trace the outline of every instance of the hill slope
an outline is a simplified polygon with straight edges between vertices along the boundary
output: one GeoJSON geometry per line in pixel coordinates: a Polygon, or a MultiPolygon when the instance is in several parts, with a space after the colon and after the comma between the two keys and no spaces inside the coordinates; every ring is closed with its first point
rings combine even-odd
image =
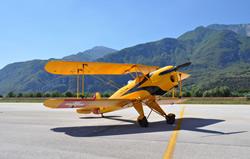
{"type": "Polygon", "coordinates": [[[250,89],[250,37],[244,36],[241,35],[229,30],[217,30],[204,27],[199,27],[194,30],[187,32],[176,39],[168,38],[153,42],[138,45],[107,55],[102,58],[98,59],[98,61],[130,63],[141,63],[151,65],[157,65],[162,66],[174,64],[177,65],[189,61],[193,62],[190,68],[192,76],[188,81],[188,85],[194,84],[205,89],[218,86],[228,86],[234,90],[250,89]]]}
{"type": "MultiPolygon", "coordinates": [[[[0,70],[0,94],[5,94],[11,91],[16,92],[50,92],[55,91],[64,92],[68,90],[74,91],[73,90],[75,86],[75,81],[74,77],[70,77],[56,76],[48,73],[44,71],[44,67],[48,60],[32,60],[30,61],[13,63],[6,66],[0,70]]],[[[98,46],[75,55],[71,55],[63,58],[64,60],[81,61],[92,61],[109,53],[116,51],[116,50],[105,47],[98,46]]]]}
{"type": "Polygon", "coordinates": [[[233,31],[238,34],[244,36],[250,36],[250,24],[236,24],[232,25],[234,24],[230,25],[218,24],[213,24],[206,27],[209,27],[207,28],[218,30],[229,30],[233,31]]]}

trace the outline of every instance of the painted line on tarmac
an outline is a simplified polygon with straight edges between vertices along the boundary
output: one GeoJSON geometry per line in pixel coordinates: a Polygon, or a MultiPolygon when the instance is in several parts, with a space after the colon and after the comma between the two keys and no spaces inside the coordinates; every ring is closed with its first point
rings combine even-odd
{"type": "Polygon", "coordinates": [[[183,119],[185,107],[182,107],[182,109],[180,113],[180,119],[179,119],[177,124],[172,134],[168,144],[167,149],[166,149],[164,154],[163,159],[171,159],[173,155],[177,139],[179,131],[181,127],[181,124],[183,119]]]}

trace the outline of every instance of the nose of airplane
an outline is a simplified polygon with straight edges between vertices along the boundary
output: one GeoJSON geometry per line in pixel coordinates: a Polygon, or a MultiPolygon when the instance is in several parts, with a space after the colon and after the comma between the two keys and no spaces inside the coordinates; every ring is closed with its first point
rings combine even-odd
{"type": "Polygon", "coordinates": [[[177,72],[178,81],[179,91],[179,98],[183,97],[182,96],[182,80],[189,78],[191,76],[189,74],[181,72],[177,72]]]}
{"type": "Polygon", "coordinates": [[[190,74],[185,73],[181,72],[177,72],[178,81],[181,81],[190,77],[190,74]]]}

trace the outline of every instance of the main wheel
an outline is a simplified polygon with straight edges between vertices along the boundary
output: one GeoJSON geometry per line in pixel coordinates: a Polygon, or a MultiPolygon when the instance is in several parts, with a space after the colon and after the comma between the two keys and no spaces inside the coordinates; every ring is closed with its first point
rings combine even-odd
{"type": "Polygon", "coordinates": [[[146,117],[141,118],[143,119],[139,119],[137,120],[138,124],[142,127],[148,127],[148,122],[146,117]]]}
{"type": "Polygon", "coordinates": [[[166,118],[167,125],[168,124],[170,124],[171,125],[175,123],[175,114],[169,113],[170,114],[166,115],[165,119],[166,118]]]}

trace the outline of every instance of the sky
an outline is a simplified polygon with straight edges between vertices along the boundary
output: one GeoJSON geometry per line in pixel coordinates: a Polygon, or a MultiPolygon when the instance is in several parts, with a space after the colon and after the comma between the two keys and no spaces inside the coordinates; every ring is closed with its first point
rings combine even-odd
{"type": "Polygon", "coordinates": [[[121,49],[143,43],[157,40],[168,37],[176,38],[182,34],[199,26],[205,26],[216,23],[223,24],[235,24],[250,23],[250,0],[156,0],[152,1],[148,0],[34,0],[0,0],[0,69],[10,63],[35,59],[39,59],[60,58],[68,55],[77,53],[96,46],[104,46],[116,49],[121,49]]]}

